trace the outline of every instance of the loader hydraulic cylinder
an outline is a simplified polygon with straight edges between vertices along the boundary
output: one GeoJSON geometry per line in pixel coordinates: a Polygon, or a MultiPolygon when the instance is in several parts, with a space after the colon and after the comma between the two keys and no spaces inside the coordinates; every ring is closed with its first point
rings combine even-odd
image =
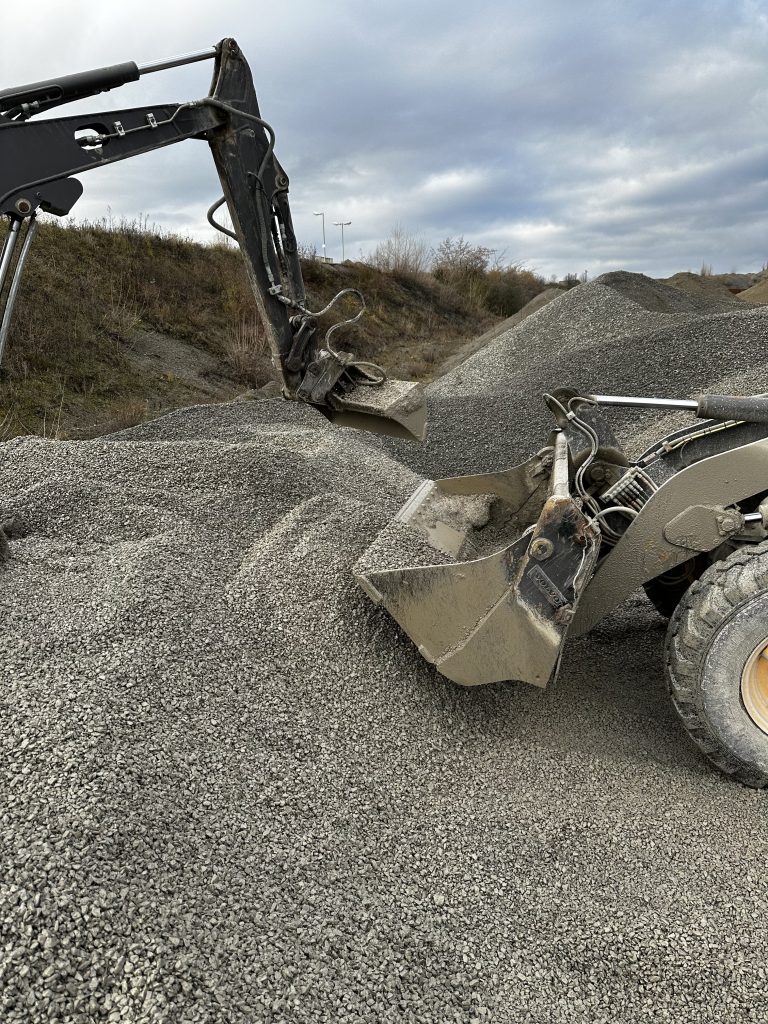
{"type": "Polygon", "coordinates": [[[729,420],[742,421],[754,423],[768,423],[768,398],[761,396],[749,396],[745,397],[716,395],[703,395],[697,399],[697,413],[699,417],[724,421],[729,420]]]}
{"type": "Polygon", "coordinates": [[[752,423],[768,423],[768,395],[746,396],[700,395],[695,399],[672,399],[648,397],[597,395],[589,395],[589,399],[600,405],[635,408],[652,408],[676,410],[691,410],[699,418],[723,421],[740,421],[752,423]]]}

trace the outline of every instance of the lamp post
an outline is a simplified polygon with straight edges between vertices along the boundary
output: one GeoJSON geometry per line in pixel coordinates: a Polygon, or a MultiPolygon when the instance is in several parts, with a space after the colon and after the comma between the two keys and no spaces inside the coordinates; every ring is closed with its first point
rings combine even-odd
{"type": "Polygon", "coordinates": [[[326,244],[325,231],[324,216],[324,212],[314,212],[314,216],[320,216],[322,219],[322,233],[323,241],[322,245],[323,255],[323,260],[325,263],[326,257],[326,244]]]}
{"type": "Polygon", "coordinates": [[[353,222],[349,221],[344,222],[334,222],[335,226],[341,226],[342,252],[342,263],[345,259],[344,238],[344,227],[349,225],[353,222]]]}

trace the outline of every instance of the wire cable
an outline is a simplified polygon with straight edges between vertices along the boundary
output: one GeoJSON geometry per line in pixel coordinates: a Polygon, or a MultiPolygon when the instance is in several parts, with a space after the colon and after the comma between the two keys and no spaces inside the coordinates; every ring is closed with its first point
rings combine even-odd
{"type": "Polygon", "coordinates": [[[637,510],[624,506],[613,506],[601,510],[588,521],[592,526],[608,514],[617,513],[629,514],[634,519],[639,514],[637,510]]]}

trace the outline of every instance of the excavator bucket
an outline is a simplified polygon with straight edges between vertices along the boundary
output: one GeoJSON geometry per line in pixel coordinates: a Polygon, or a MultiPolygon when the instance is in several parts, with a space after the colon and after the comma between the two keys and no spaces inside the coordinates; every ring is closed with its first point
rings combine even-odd
{"type": "Polygon", "coordinates": [[[423,440],[426,426],[426,402],[422,386],[417,383],[389,378],[376,387],[358,385],[341,395],[333,394],[326,398],[325,405],[318,405],[318,410],[330,421],[338,425],[375,432],[381,434],[409,439],[423,440]]]}
{"type": "Polygon", "coordinates": [[[476,685],[509,679],[522,680],[543,688],[556,674],[563,643],[581,595],[592,574],[600,546],[600,529],[590,524],[569,492],[569,453],[565,434],[557,431],[550,446],[525,463],[503,472],[424,482],[360,560],[355,571],[356,579],[375,603],[383,604],[429,662],[448,678],[463,685],[476,685]]]}

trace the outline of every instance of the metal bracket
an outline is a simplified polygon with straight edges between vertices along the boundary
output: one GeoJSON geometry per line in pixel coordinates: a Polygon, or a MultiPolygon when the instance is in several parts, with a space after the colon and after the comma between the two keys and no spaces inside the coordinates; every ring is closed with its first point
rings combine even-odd
{"type": "Polygon", "coordinates": [[[667,572],[691,557],[691,552],[703,547],[705,536],[710,539],[709,550],[718,548],[725,537],[744,529],[740,522],[731,531],[728,519],[735,511],[731,506],[759,494],[768,476],[768,437],[712,455],[678,471],[653,494],[616,544],[600,563],[580,602],[574,625],[576,636],[589,630],[643,583],[667,572]],[[700,505],[705,505],[708,522],[680,527],[679,516],[700,505]],[[675,524],[674,541],[668,539],[666,530],[675,524]],[[718,524],[717,515],[729,517],[718,524]],[[717,505],[704,504],[714,499],[717,505]]]}
{"type": "Polygon", "coordinates": [[[325,404],[328,395],[336,385],[346,369],[345,365],[329,352],[324,351],[306,367],[305,373],[296,393],[301,400],[314,404],[321,405],[325,404]]]}
{"type": "Polygon", "coordinates": [[[683,511],[672,519],[664,528],[664,536],[667,541],[675,546],[698,552],[709,551],[718,546],[723,539],[739,532],[744,528],[744,516],[737,509],[728,509],[722,506],[693,505],[683,511]]]}

